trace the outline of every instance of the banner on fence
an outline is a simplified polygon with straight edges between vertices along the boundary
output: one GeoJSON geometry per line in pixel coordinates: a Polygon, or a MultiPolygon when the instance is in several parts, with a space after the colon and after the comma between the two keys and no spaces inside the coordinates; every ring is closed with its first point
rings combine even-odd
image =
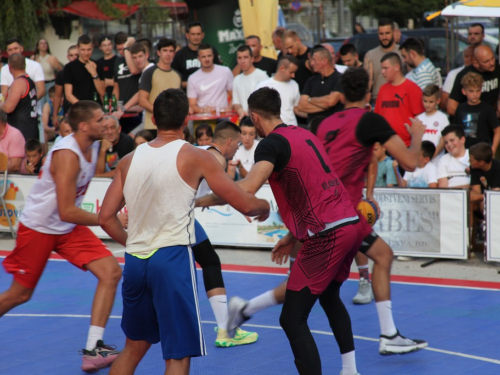
{"type": "Polygon", "coordinates": [[[485,208],[486,230],[486,260],[500,262],[500,191],[485,191],[485,208]]]}

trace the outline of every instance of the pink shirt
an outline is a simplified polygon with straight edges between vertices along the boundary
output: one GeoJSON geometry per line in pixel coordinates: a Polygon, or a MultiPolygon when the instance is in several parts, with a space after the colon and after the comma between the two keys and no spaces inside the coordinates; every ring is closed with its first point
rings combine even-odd
{"type": "Polygon", "coordinates": [[[20,131],[16,128],[7,124],[5,130],[3,134],[0,138],[0,152],[6,154],[10,158],[15,158],[19,157],[23,158],[25,155],[25,151],[24,149],[25,145],[25,141],[24,137],[20,131]]]}

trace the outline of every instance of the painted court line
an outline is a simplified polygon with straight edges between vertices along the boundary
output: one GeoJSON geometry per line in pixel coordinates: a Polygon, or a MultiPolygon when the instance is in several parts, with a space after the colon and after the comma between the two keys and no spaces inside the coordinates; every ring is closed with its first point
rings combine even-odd
{"type": "MultiPolygon", "coordinates": [[[[466,358],[500,365],[500,360],[483,357],[457,352],[428,347],[422,350],[426,350],[444,354],[466,358]]],[[[12,317],[46,317],[69,318],[89,318],[92,316],[88,315],[62,314],[5,314],[5,316],[12,317]]],[[[269,329],[282,330],[282,328],[278,326],[274,326],[254,324],[249,324],[247,323],[242,326],[248,327],[269,329]]],[[[380,339],[354,335],[353,337],[356,339],[365,341],[378,342],[380,339]]],[[[332,332],[317,330],[311,330],[312,333],[329,336],[333,336],[332,332]]],[[[216,321],[206,321],[202,320],[202,324],[211,324],[216,325],[216,321]]],[[[121,319],[121,316],[112,315],[108,318],[115,319],[121,319]]]]}

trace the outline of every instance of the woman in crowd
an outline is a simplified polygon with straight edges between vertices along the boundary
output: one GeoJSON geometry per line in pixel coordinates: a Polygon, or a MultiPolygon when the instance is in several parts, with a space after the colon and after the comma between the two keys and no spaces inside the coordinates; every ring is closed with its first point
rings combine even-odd
{"type": "Polygon", "coordinates": [[[200,146],[204,146],[208,145],[212,142],[213,134],[212,127],[208,124],[203,123],[199,125],[198,126],[195,131],[195,138],[196,144],[194,145],[200,146]]]}
{"type": "Polygon", "coordinates": [[[146,143],[152,141],[154,138],[151,132],[147,130],[143,129],[145,130],[138,131],[135,136],[134,139],[135,148],[144,143],[146,143]]]}

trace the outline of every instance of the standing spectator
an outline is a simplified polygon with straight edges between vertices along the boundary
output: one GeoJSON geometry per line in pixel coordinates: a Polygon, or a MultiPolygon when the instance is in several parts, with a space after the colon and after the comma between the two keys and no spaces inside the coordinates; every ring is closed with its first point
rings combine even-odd
{"type": "Polygon", "coordinates": [[[340,48],[339,52],[341,60],[344,65],[348,67],[363,67],[363,63],[359,60],[359,56],[355,46],[352,44],[345,44],[340,48]]]}
{"type": "Polygon", "coordinates": [[[282,41],[285,54],[291,55],[295,57],[299,61],[299,65],[295,75],[295,81],[298,83],[301,94],[307,81],[314,73],[312,68],[310,64],[310,56],[311,48],[303,44],[300,38],[296,32],[292,30],[288,30],[283,34],[282,41]]]}
{"type": "Polygon", "coordinates": [[[299,112],[297,107],[300,100],[300,96],[299,87],[296,81],[293,79],[298,68],[299,61],[294,56],[285,55],[279,60],[276,74],[272,77],[260,83],[257,87],[257,89],[264,87],[270,87],[275,89],[279,92],[281,100],[281,118],[284,123],[290,125],[298,125],[296,115],[307,118],[307,114],[299,112]]]}
{"type": "Polygon", "coordinates": [[[497,103],[499,95],[500,66],[496,63],[494,54],[490,47],[483,45],[475,47],[473,56],[472,65],[465,68],[457,74],[453,87],[448,100],[447,111],[450,116],[454,116],[457,108],[460,103],[466,102],[467,99],[463,91],[463,87],[461,82],[463,77],[470,72],[477,73],[482,76],[484,81],[481,96],[481,101],[489,105],[495,110],[497,110],[497,103]]]}
{"type": "Polygon", "coordinates": [[[464,49],[463,54],[464,65],[449,71],[443,84],[441,92],[441,97],[440,108],[446,111],[448,101],[450,93],[452,89],[457,75],[461,71],[466,67],[472,65],[472,59],[475,47],[474,45],[470,45],[464,49]]]}
{"type": "Polygon", "coordinates": [[[431,162],[436,150],[435,145],[429,141],[422,141],[421,149],[421,153],[418,159],[417,166],[414,172],[405,171],[403,179],[399,173],[397,160],[393,162],[394,170],[398,180],[398,185],[402,187],[419,188],[437,188],[438,184],[437,175],[437,168],[435,164],[431,162]]]}
{"type": "Polygon", "coordinates": [[[157,96],[163,91],[170,88],[181,88],[181,77],[178,72],[172,69],[171,65],[175,54],[176,44],[174,40],[166,38],[161,38],[157,44],[157,54],[159,57],[158,63],[144,72],[140,78],[139,89],[139,105],[145,109],[145,129],[155,132],[156,128],[151,119],[153,111],[153,104],[157,96]]]}
{"type": "Polygon", "coordinates": [[[329,51],[323,48],[316,48],[311,55],[311,65],[315,73],[319,73],[308,79],[301,96],[298,107],[299,111],[304,112],[308,114],[307,120],[308,124],[315,116],[322,116],[326,117],[342,109],[344,105],[340,102],[341,92],[340,83],[341,75],[334,67],[333,59],[329,51]]]}
{"type": "Polygon", "coordinates": [[[353,35],[359,34],[363,34],[367,32],[366,31],[360,23],[356,22],[354,25],[353,35]]]}
{"type": "Polygon", "coordinates": [[[495,154],[500,142],[500,129],[497,117],[493,108],[489,105],[481,101],[481,92],[484,82],[482,77],[476,73],[469,72],[463,77],[461,82],[463,87],[463,91],[467,98],[466,102],[460,104],[457,109],[454,118],[456,124],[463,127],[466,137],[465,147],[469,148],[473,145],[479,142],[484,142],[488,144],[492,147],[493,154],[495,154]]]}
{"type": "Polygon", "coordinates": [[[397,22],[393,22],[394,38],[394,42],[397,44],[401,44],[405,42],[408,38],[406,35],[402,34],[400,27],[399,29],[399,25],[397,22]]]}
{"type": "MultiPolygon", "coordinates": [[[[103,72],[91,58],[93,47],[91,39],[87,35],[83,35],[78,38],[77,46],[78,44],[79,55],[77,59],[67,64],[64,68],[64,89],[66,100],[70,105],[82,100],[96,101],[100,104],[102,104],[101,98],[105,95],[104,76],[103,72]]],[[[66,114],[69,106],[63,108],[66,114]]]]}
{"type": "Polygon", "coordinates": [[[103,72],[105,88],[106,92],[110,98],[113,94],[114,84],[114,72],[115,64],[117,57],[113,52],[113,44],[111,40],[108,36],[103,36],[99,38],[99,48],[103,53],[103,57],[96,61],[97,64],[103,72]]]}
{"type": "MultiPolygon", "coordinates": [[[[480,23],[475,23],[470,25],[468,29],[468,34],[467,36],[468,44],[472,46],[478,46],[482,44],[485,36],[484,30],[484,26],[480,23]]],[[[458,67],[464,65],[465,61],[463,54],[459,52],[456,56],[454,60],[453,66],[458,67]]]]}
{"type": "Polygon", "coordinates": [[[127,134],[142,124],[143,116],[142,111],[132,111],[132,103],[129,102],[139,90],[139,79],[141,76],[141,70],[136,67],[132,62],[132,57],[126,46],[133,43],[134,38],[129,38],[127,34],[123,32],[119,32],[114,37],[115,48],[119,55],[115,62],[114,73],[114,88],[113,92],[116,98],[124,104],[121,109],[125,111],[119,119],[123,132],[127,134]]]}
{"type": "Polygon", "coordinates": [[[24,150],[25,140],[21,132],[17,129],[8,124],[8,117],[6,112],[0,107],[0,152],[4,154],[8,157],[8,165],[7,169],[9,173],[14,173],[20,171],[22,160],[24,156],[24,150]]]}
{"type": "MultiPolygon", "coordinates": [[[[30,59],[26,58],[25,66],[26,74],[32,79],[35,84],[36,88],[37,100],[40,100],[45,94],[45,79],[42,67],[39,63],[30,59]]],[[[0,87],[1,93],[5,99],[6,98],[8,89],[14,81],[14,78],[9,70],[8,63],[2,67],[0,74],[0,87]]],[[[14,38],[7,40],[6,47],[7,55],[10,56],[16,53],[22,55],[24,49],[19,39],[14,38]]]]}
{"type": "Polygon", "coordinates": [[[188,80],[187,93],[191,110],[195,113],[214,113],[218,109],[224,109],[229,112],[232,106],[228,102],[228,97],[232,97],[233,81],[233,76],[229,68],[214,64],[214,49],[208,44],[199,45],[198,53],[198,57],[201,63],[201,68],[190,76],[188,80]]]}
{"type": "Polygon", "coordinates": [[[438,70],[429,59],[425,57],[423,44],[417,38],[409,38],[399,47],[404,61],[412,70],[405,77],[414,82],[423,90],[428,84],[434,84],[441,88],[442,86],[442,79],[439,68],[438,70]]]}
{"type": "Polygon", "coordinates": [[[39,63],[43,70],[45,81],[45,96],[43,101],[40,102],[42,107],[48,100],[48,92],[51,87],[55,85],[56,72],[62,71],[62,67],[60,62],[58,61],[56,57],[51,54],[49,46],[47,40],[42,38],[38,40],[35,49],[34,54],[30,59],[39,63]]]}
{"type": "Polygon", "coordinates": [[[134,140],[128,135],[122,132],[117,118],[113,116],[105,116],[103,121],[104,133],[104,137],[102,141],[97,164],[95,176],[98,177],[114,177],[116,168],[120,160],[126,155],[134,150],[134,140]]]}
{"type": "Polygon", "coordinates": [[[20,173],[28,175],[38,175],[43,165],[45,159],[42,145],[39,140],[33,139],[29,139],[25,144],[25,158],[22,164],[20,173]]]}
{"type": "Polygon", "coordinates": [[[363,65],[368,72],[372,72],[370,79],[369,91],[371,92],[371,102],[376,102],[380,88],[386,82],[382,72],[381,59],[388,53],[393,52],[398,54],[401,59],[402,57],[399,48],[394,39],[394,26],[392,21],[388,19],[380,19],[378,25],[378,35],[380,46],[377,47],[367,52],[364,59],[363,65]]]}
{"type": "Polygon", "coordinates": [[[27,60],[20,54],[16,53],[9,56],[8,65],[10,73],[14,77],[14,81],[9,88],[7,98],[1,107],[8,115],[8,121],[10,125],[15,127],[20,130],[26,140],[33,139],[39,139],[39,132],[36,109],[37,103],[37,93],[35,84],[31,78],[27,75],[25,69],[27,60]]]}
{"type": "MultiPolygon", "coordinates": [[[[277,66],[277,60],[266,57],[261,55],[262,46],[260,37],[256,35],[251,35],[245,38],[245,44],[251,48],[253,57],[253,63],[254,67],[263,71],[270,77],[276,72],[277,66]]],[[[242,71],[241,67],[237,64],[233,70],[233,75],[235,76],[239,75],[242,71]]]]}
{"type": "Polygon", "coordinates": [[[469,153],[465,146],[465,134],[462,127],[454,125],[448,125],[442,132],[446,150],[448,153],[443,156],[439,162],[437,175],[439,188],[448,188],[457,187],[455,188],[469,187],[470,183],[470,179],[467,173],[467,169],[469,168],[469,153]]]}
{"type": "Polygon", "coordinates": [[[426,129],[422,139],[431,142],[435,145],[435,154],[431,158],[434,164],[437,166],[440,158],[444,155],[444,141],[441,135],[443,129],[450,124],[448,118],[445,114],[438,110],[439,100],[439,86],[432,84],[425,87],[422,94],[422,100],[425,111],[416,117],[426,126],[426,129]]]}
{"type": "MultiPolygon", "coordinates": [[[[61,108],[70,106],[69,102],[65,105],[66,99],[64,96],[64,70],[60,70],[56,75],[54,89],[55,87],[53,103],[52,122],[56,129],[59,125],[59,115],[61,108]]],[[[78,47],[75,45],[73,45],[68,48],[67,53],[67,58],[70,63],[78,58],[78,47]]],[[[64,109],[62,112],[64,113],[64,109]]]]}
{"type": "Polygon", "coordinates": [[[484,190],[500,190],[500,161],[496,159],[493,159],[493,154],[490,146],[486,143],[480,142],[471,147],[469,151],[470,168],[471,174],[471,179],[470,183],[471,187],[471,200],[474,206],[473,210],[478,213],[482,218],[484,210],[484,190]]]}
{"type": "Polygon", "coordinates": [[[272,36],[272,41],[275,48],[278,54],[277,58],[278,62],[286,53],[283,46],[282,37],[286,30],[286,28],[279,26],[273,31],[272,36]]]}
{"type": "Polygon", "coordinates": [[[240,122],[241,136],[241,144],[238,148],[233,158],[233,162],[238,170],[239,175],[244,179],[254,164],[254,156],[255,150],[259,142],[256,138],[256,129],[251,120],[250,117],[246,117],[240,122]]]}
{"type": "Polygon", "coordinates": [[[247,45],[239,46],[236,53],[238,67],[242,73],[235,77],[233,83],[233,109],[238,113],[240,121],[243,117],[248,116],[248,105],[247,101],[249,96],[256,88],[259,83],[269,78],[265,71],[255,67],[253,64],[254,59],[253,54],[253,49],[247,45]]]}
{"type": "Polygon", "coordinates": [[[374,144],[373,153],[378,162],[377,175],[375,187],[390,187],[397,186],[398,182],[393,167],[393,159],[387,156],[385,147],[378,142],[374,144]]]}
{"type": "MultiPolygon", "coordinates": [[[[191,75],[201,67],[201,63],[198,57],[198,50],[203,41],[205,34],[203,31],[203,23],[196,21],[188,23],[186,30],[186,38],[188,42],[186,46],[182,48],[176,53],[172,64],[172,68],[179,72],[182,78],[182,88],[187,89],[188,79],[190,75],[191,75]]],[[[212,47],[213,55],[213,63],[218,65],[222,64],[220,60],[218,51],[212,47]]]]}
{"type": "MultiPolygon", "coordinates": [[[[53,140],[55,138],[57,129],[55,128],[52,120],[53,104],[54,97],[55,93],[55,88],[53,85],[48,92],[49,98],[47,102],[43,105],[42,110],[42,121],[44,133],[44,138],[43,136],[44,141],[45,153],[47,153],[48,149],[48,142],[53,140]]],[[[58,122],[63,119],[64,114],[62,108],[60,108],[60,112],[58,114],[58,122]]]]}
{"type": "Polygon", "coordinates": [[[387,81],[380,89],[377,99],[375,109],[375,113],[379,114],[385,118],[408,147],[410,144],[411,138],[404,124],[410,124],[410,118],[414,118],[419,114],[425,111],[422,102],[422,90],[413,82],[405,78],[402,72],[402,65],[400,56],[396,52],[392,52],[385,55],[381,60],[382,74],[387,81]]]}

